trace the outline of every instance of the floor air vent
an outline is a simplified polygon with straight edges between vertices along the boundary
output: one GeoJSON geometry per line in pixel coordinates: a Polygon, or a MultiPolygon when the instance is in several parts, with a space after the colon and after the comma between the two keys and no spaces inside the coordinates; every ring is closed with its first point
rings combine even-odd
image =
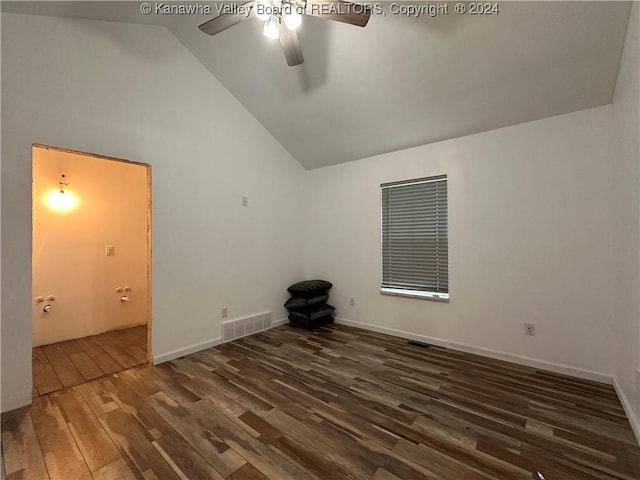
{"type": "Polygon", "coordinates": [[[409,345],[415,346],[423,348],[427,348],[431,347],[431,345],[424,343],[410,340],[406,343],[409,345]]]}
{"type": "Polygon", "coordinates": [[[254,315],[228,321],[222,323],[222,343],[227,342],[259,332],[271,328],[272,324],[271,317],[271,312],[266,312],[254,315]]]}

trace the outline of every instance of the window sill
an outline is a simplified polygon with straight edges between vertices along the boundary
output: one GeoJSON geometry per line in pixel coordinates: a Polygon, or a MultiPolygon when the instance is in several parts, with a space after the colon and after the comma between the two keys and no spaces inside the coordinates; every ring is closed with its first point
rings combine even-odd
{"type": "Polygon", "coordinates": [[[409,290],[396,289],[386,288],[381,288],[380,293],[384,295],[398,296],[428,300],[449,303],[449,294],[441,294],[424,292],[420,292],[409,290]]]}

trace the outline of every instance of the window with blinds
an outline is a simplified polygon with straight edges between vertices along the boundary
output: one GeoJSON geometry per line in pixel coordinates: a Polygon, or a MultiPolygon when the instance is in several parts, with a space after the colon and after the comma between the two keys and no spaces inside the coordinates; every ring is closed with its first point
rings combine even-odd
{"type": "Polygon", "coordinates": [[[382,204],[382,293],[447,300],[449,297],[447,191],[447,175],[381,184],[382,204]]]}

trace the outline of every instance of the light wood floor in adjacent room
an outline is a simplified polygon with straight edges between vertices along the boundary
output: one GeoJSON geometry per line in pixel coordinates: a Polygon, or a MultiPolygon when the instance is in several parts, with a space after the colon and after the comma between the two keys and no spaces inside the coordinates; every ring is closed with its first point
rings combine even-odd
{"type": "Polygon", "coordinates": [[[640,479],[640,449],[612,387],[437,347],[421,348],[398,338],[342,326],[327,326],[312,332],[284,326],[154,367],[135,368],[34,399],[33,405],[2,416],[2,448],[8,479],[191,479],[306,479],[351,480],[438,479],[442,480],[539,479],[538,470],[546,480],[640,479]]]}
{"type": "Polygon", "coordinates": [[[34,348],[32,352],[33,382],[33,396],[35,397],[102,377],[147,362],[147,326],[138,326],[87,337],[34,348]]]}

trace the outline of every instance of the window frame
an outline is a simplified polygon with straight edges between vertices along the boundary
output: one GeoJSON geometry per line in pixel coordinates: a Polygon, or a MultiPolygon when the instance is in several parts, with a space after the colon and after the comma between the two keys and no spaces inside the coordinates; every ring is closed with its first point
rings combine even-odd
{"type": "Polygon", "coordinates": [[[450,296],[449,255],[448,256],[449,246],[448,230],[449,228],[448,213],[449,197],[449,180],[447,174],[443,174],[426,177],[416,178],[385,183],[380,184],[380,265],[381,269],[380,280],[380,294],[443,302],[449,302],[450,296]],[[447,259],[446,266],[447,292],[442,292],[422,290],[414,290],[400,287],[396,287],[385,285],[384,277],[385,273],[385,247],[384,243],[385,231],[385,210],[384,191],[388,188],[407,186],[414,184],[425,183],[430,183],[433,182],[445,182],[446,188],[446,223],[447,259]]]}

